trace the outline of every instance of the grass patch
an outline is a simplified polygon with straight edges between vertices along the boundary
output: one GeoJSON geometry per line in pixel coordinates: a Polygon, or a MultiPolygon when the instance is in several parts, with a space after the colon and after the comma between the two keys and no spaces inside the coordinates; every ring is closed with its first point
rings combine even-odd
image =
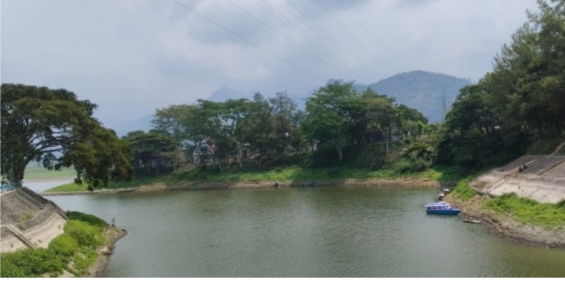
{"type": "MultiPolygon", "coordinates": [[[[161,174],[144,174],[138,175],[130,182],[109,182],[106,189],[132,188],[158,183],[171,184],[182,182],[202,183],[211,182],[242,182],[289,181],[294,182],[339,180],[356,179],[360,180],[377,179],[388,179],[411,178],[432,180],[441,182],[446,181],[457,181],[463,177],[463,172],[457,168],[447,167],[434,167],[421,172],[413,172],[407,173],[403,170],[387,169],[373,170],[344,167],[322,168],[306,168],[295,166],[279,167],[258,169],[254,166],[234,167],[220,171],[214,166],[207,167],[203,166],[196,168],[187,169],[174,172],[161,172],[161,174]]],[[[74,183],[69,183],[50,189],[46,192],[53,193],[78,192],[88,192],[86,184],[78,185],[74,183]]]]}
{"type": "Polygon", "coordinates": [[[76,171],[72,168],[63,168],[58,171],[53,170],[49,170],[40,165],[37,165],[37,163],[31,163],[26,166],[24,172],[26,180],[35,179],[51,179],[68,178],[72,178],[76,176],[76,171]]]}
{"type": "Polygon", "coordinates": [[[557,204],[539,203],[537,201],[526,198],[521,198],[513,193],[511,194],[506,194],[492,199],[485,203],[485,207],[504,214],[510,215],[520,222],[528,224],[532,224],[548,228],[553,228],[565,225],[565,204],[563,201],[557,204]]]}
{"type": "Polygon", "coordinates": [[[470,179],[469,178],[459,181],[455,188],[448,194],[454,197],[464,201],[468,201],[476,195],[476,193],[469,185],[470,179]]]}
{"type": "Polygon", "coordinates": [[[107,224],[97,217],[76,212],[67,213],[68,215],[79,219],[69,219],[66,224],[64,229],[64,233],[52,240],[47,248],[31,249],[27,249],[9,253],[0,253],[1,267],[1,277],[39,277],[47,274],[52,277],[56,277],[63,273],[63,268],[78,277],[84,275],[88,269],[95,261],[98,254],[96,249],[105,243],[102,225],[107,224]]]}

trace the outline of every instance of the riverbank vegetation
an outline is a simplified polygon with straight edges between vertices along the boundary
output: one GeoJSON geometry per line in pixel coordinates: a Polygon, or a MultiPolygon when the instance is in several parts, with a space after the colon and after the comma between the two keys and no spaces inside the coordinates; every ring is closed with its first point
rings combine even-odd
{"type": "Polygon", "coordinates": [[[548,229],[553,229],[557,228],[562,229],[565,227],[565,199],[556,204],[540,203],[531,199],[519,197],[513,193],[507,194],[492,198],[487,196],[476,193],[469,185],[469,179],[465,179],[460,181],[454,189],[448,195],[462,202],[468,202],[479,197],[484,198],[481,200],[475,200],[479,202],[478,209],[490,210],[523,224],[539,226],[548,229]]]}
{"type": "Polygon", "coordinates": [[[94,216],[85,214],[78,212],[67,212],[68,220],[64,228],[64,233],[53,239],[49,244],[48,248],[28,249],[18,251],[10,253],[1,253],[1,277],[40,277],[44,276],[57,277],[61,275],[66,271],[77,277],[80,277],[86,274],[88,269],[93,265],[99,254],[97,248],[105,244],[104,229],[109,226],[106,222],[94,216]]]}
{"type": "MultiPolygon", "coordinates": [[[[528,12],[528,21],[512,35],[511,40],[494,58],[493,69],[476,83],[463,87],[442,123],[430,124],[425,116],[416,109],[397,103],[394,97],[369,90],[355,90],[354,82],[331,81],[316,90],[305,102],[305,110],[299,110],[296,103],[283,91],[267,98],[259,92],[251,99],[230,99],[223,102],[199,100],[191,104],[178,104],[156,110],[150,131],[133,131],[119,139],[98,127],[90,116],[96,106],[86,101],[77,101],[73,93],[7,84],[2,90],[2,108],[8,110],[21,107],[20,113],[2,112],[2,143],[19,137],[11,127],[27,109],[16,94],[27,91],[51,103],[43,107],[35,105],[44,119],[56,104],[69,104],[78,110],[78,116],[93,124],[97,131],[77,139],[84,144],[64,146],[64,156],[55,160],[51,146],[46,151],[10,149],[3,150],[2,170],[19,170],[18,164],[34,159],[42,161],[49,168],[73,165],[86,180],[89,189],[134,187],[151,183],[250,181],[317,181],[333,179],[360,179],[379,178],[392,179],[404,177],[433,179],[440,182],[461,179],[474,173],[505,164],[525,154],[551,154],[564,139],[565,123],[565,103],[562,99],[565,88],[565,15],[563,1],[539,2],[539,12],[528,12]],[[130,183],[112,183],[111,178],[128,180],[132,174],[136,178],[130,183]],[[18,162],[11,161],[14,154],[18,155],[18,162]],[[85,148],[98,144],[100,148],[85,148]]],[[[57,120],[38,129],[24,129],[25,134],[53,139],[53,131],[64,125],[67,114],[53,113],[57,120]]],[[[84,189],[83,185],[61,187],[58,191],[84,189]]],[[[556,154],[565,154],[564,146],[556,154]]]]}

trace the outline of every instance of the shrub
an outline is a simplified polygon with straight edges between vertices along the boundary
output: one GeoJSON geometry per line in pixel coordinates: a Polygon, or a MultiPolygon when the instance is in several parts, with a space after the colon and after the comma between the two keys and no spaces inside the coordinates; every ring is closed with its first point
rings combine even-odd
{"type": "Polygon", "coordinates": [[[45,273],[62,273],[63,267],[63,261],[57,256],[53,250],[39,248],[41,249],[27,249],[11,253],[2,253],[1,256],[2,266],[1,264],[2,277],[37,277],[42,275],[45,273]]]}
{"type": "Polygon", "coordinates": [[[94,248],[104,243],[104,238],[102,235],[99,227],[90,225],[84,222],[76,220],[69,220],[65,226],[65,232],[69,234],[72,238],[76,240],[79,245],[91,248],[94,248]]]}
{"type": "Polygon", "coordinates": [[[467,179],[459,181],[455,188],[450,193],[450,194],[459,199],[466,201],[470,199],[475,196],[476,192],[469,186],[469,183],[470,179],[467,179]]]}
{"type": "Polygon", "coordinates": [[[102,226],[107,225],[104,221],[94,216],[76,212],[68,212],[67,216],[72,219],[68,220],[65,226],[65,232],[51,241],[48,248],[30,249],[21,250],[11,253],[0,253],[1,267],[1,277],[36,277],[48,274],[52,277],[59,275],[65,267],[68,270],[77,276],[83,275],[86,271],[94,262],[97,256],[96,247],[102,245],[105,241],[102,232],[102,226]],[[69,269],[67,264],[72,261],[74,265],[73,269],[69,269]]]}
{"type": "Polygon", "coordinates": [[[94,226],[104,227],[109,225],[105,221],[93,215],[85,214],[80,212],[72,211],[67,211],[66,214],[69,220],[77,220],[82,221],[94,226]]]}
{"type": "Polygon", "coordinates": [[[66,262],[68,262],[68,259],[78,250],[79,246],[77,241],[67,233],[63,233],[54,239],[50,242],[49,247],[51,249],[58,255],[66,262]]]}

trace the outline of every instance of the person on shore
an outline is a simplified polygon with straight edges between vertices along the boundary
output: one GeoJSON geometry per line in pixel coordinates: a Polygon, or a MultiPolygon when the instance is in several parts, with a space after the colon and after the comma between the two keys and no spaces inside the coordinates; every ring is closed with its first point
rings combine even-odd
{"type": "Polygon", "coordinates": [[[445,196],[445,192],[443,191],[439,194],[438,198],[438,202],[443,202],[445,196]]]}

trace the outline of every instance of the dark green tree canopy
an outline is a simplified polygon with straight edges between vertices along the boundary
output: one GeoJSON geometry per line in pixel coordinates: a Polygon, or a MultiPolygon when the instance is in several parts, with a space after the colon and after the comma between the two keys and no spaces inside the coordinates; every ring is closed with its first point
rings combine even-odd
{"type": "Polygon", "coordinates": [[[127,144],[120,140],[113,131],[105,128],[93,117],[93,111],[97,106],[87,100],[78,100],[75,94],[63,89],[50,89],[46,87],[29,86],[20,84],[2,84],[1,95],[1,142],[2,146],[1,163],[1,173],[13,182],[20,182],[24,177],[24,171],[27,164],[32,161],[42,162],[44,167],[57,170],[64,167],[74,166],[77,172],[77,182],[86,181],[90,188],[106,185],[109,180],[127,180],[131,179],[133,171],[131,164],[131,153],[127,144]]]}

